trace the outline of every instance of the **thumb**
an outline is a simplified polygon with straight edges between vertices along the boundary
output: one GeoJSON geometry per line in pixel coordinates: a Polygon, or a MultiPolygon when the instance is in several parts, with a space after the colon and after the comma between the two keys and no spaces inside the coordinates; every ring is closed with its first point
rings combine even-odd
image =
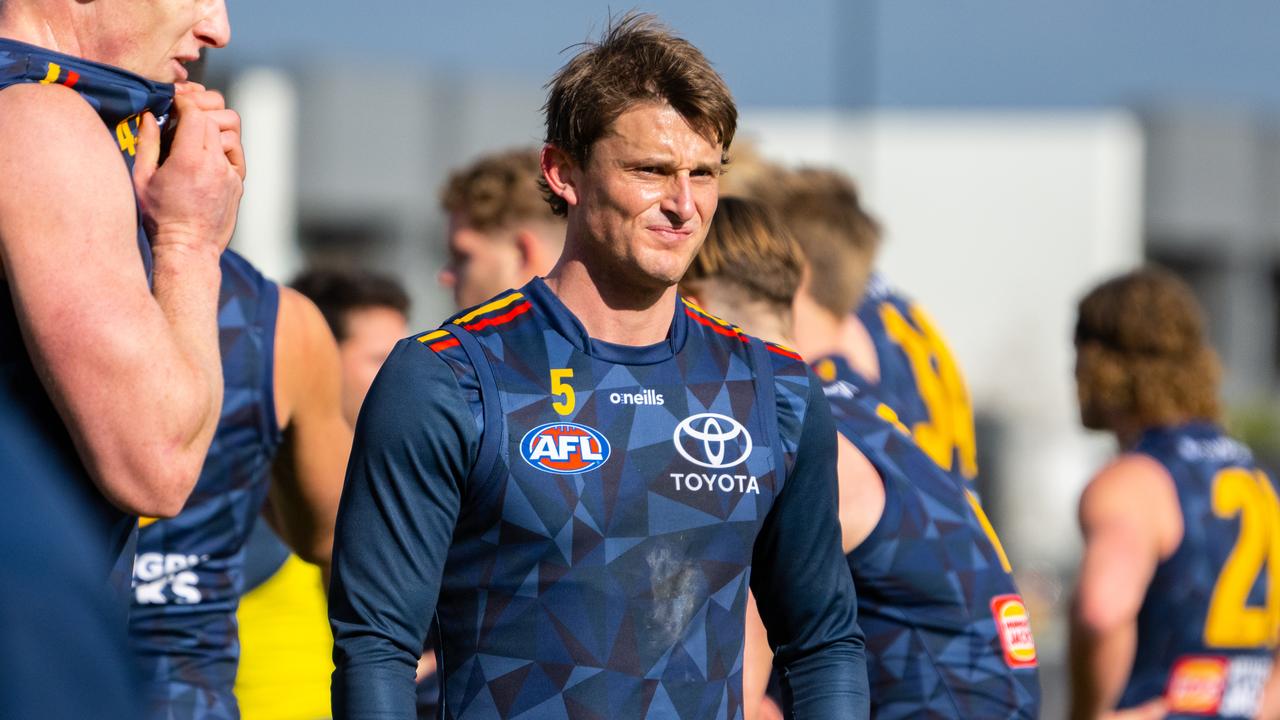
{"type": "Polygon", "coordinates": [[[135,186],[141,188],[147,185],[156,171],[160,152],[160,133],[157,121],[151,113],[147,112],[139,119],[139,128],[133,174],[135,186]]]}

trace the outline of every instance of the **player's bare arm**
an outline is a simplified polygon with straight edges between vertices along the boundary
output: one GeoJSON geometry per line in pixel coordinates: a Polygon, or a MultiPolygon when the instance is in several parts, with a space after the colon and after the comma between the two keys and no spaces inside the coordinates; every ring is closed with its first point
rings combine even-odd
{"type": "MultiPolygon", "coordinates": [[[[1172,479],[1156,460],[1144,455],[1131,454],[1121,457],[1102,470],[1088,485],[1080,501],[1080,523],[1086,544],[1072,618],[1072,662],[1073,680],[1072,717],[1078,720],[1115,717],[1111,713],[1124,689],[1137,647],[1137,619],[1146,591],[1159,562],[1173,553],[1182,537],[1182,517],[1172,479]]],[[[1163,716],[1157,697],[1154,703],[1135,710],[1139,717],[1163,716]]]]}
{"type": "Polygon", "coordinates": [[[227,112],[211,113],[199,107],[218,102],[204,90],[177,99],[178,125],[169,159],[158,165],[159,130],[151,116],[143,118],[134,182],[154,246],[154,290],[138,267],[135,203],[128,171],[101,120],[76,92],[55,85],[14,87],[0,94],[0,128],[10,140],[0,148],[0,164],[10,187],[0,201],[0,256],[30,352],[87,468],[105,496],[124,511],[153,516],[176,515],[196,479],[218,418],[222,392],[215,317],[219,282],[218,257],[231,235],[242,187],[243,166],[238,122],[227,112]]]}
{"type": "Polygon", "coordinates": [[[277,415],[285,434],[282,450],[274,468],[270,496],[275,523],[286,541],[302,559],[321,566],[327,573],[333,543],[334,525],[353,434],[342,414],[341,374],[337,344],[321,313],[312,302],[295,290],[282,287],[277,325],[275,375],[277,415]]]}

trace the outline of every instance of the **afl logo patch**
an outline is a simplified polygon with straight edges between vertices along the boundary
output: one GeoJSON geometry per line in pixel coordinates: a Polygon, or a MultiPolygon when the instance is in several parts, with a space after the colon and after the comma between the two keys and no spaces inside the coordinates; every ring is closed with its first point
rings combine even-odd
{"type": "Polygon", "coordinates": [[[715,413],[701,413],[684,419],[674,430],[673,442],[680,455],[690,462],[703,467],[717,469],[733,467],[745,461],[750,455],[753,445],[752,438],[745,428],[733,418],[715,413]]]}
{"type": "Polygon", "coordinates": [[[593,428],[576,423],[559,422],[541,425],[532,429],[525,434],[520,443],[521,455],[527,463],[540,470],[556,474],[569,475],[584,473],[599,468],[608,460],[610,453],[610,444],[603,434],[593,428]]]}

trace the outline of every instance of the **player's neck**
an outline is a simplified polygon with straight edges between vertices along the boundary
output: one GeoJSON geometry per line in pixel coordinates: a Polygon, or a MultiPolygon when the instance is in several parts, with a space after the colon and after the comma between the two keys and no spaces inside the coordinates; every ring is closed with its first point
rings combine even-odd
{"type": "Polygon", "coordinates": [[[69,12],[55,5],[51,7],[43,6],[38,10],[30,4],[9,0],[0,5],[0,36],[57,52],[78,57],[85,57],[85,51],[80,42],[69,12]]]}
{"type": "Polygon", "coordinates": [[[791,347],[795,347],[795,340],[791,325],[790,318],[775,311],[764,303],[759,303],[759,308],[741,312],[731,318],[724,318],[736,324],[747,334],[768,342],[791,347]]]}
{"type": "Polygon", "coordinates": [[[804,308],[797,308],[794,320],[794,328],[795,346],[802,356],[811,361],[822,357],[837,356],[846,359],[855,369],[859,368],[857,349],[851,339],[854,335],[847,326],[850,318],[840,318],[814,304],[804,308]]]}
{"type": "Polygon", "coordinates": [[[666,339],[670,329],[677,290],[674,285],[663,288],[638,287],[625,282],[625,273],[610,272],[578,259],[563,257],[546,278],[547,286],[584,327],[588,335],[594,339],[621,345],[643,346],[656,344],[666,339]]]}

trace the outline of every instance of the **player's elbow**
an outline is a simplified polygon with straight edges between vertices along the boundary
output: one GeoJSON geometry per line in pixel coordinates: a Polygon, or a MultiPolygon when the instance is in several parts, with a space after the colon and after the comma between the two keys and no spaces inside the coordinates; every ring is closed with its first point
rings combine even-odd
{"type": "Polygon", "coordinates": [[[1135,621],[1137,613],[1136,609],[1113,594],[1098,592],[1090,592],[1082,588],[1076,597],[1073,609],[1073,622],[1077,629],[1091,636],[1102,636],[1135,621]]]}
{"type": "Polygon", "coordinates": [[[168,452],[146,453],[142,457],[120,458],[99,472],[100,486],[109,501],[125,512],[145,517],[164,518],[173,517],[180,513],[196,483],[204,460],[204,453],[197,454],[187,449],[176,448],[168,452]]]}
{"type": "Polygon", "coordinates": [[[301,559],[311,564],[322,566],[327,565],[331,562],[334,534],[331,526],[326,532],[317,531],[305,542],[296,543],[295,552],[301,559]]]}

